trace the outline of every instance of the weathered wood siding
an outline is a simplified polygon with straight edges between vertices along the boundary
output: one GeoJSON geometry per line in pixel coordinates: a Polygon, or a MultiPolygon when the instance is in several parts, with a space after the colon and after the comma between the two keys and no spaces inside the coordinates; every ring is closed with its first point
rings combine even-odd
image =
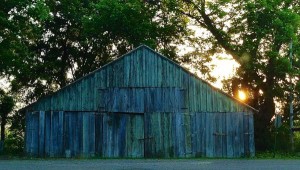
{"type": "Polygon", "coordinates": [[[254,154],[253,110],[193,75],[175,63],[146,47],[142,46],[137,49],[67,86],[50,96],[41,99],[27,108],[26,131],[26,150],[29,154],[39,156],[64,156],[66,151],[70,151],[72,156],[89,156],[98,155],[104,157],[196,157],[200,156],[213,157],[237,157],[254,154]]]}
{"type": "Polygon", "coordinates": [[[33,156],[45,157],[64,157],[66,151],[69,151],[73,157],[87,157],[97,155],[103,157],[161,157],[165,158],[176,157],[230,157],[253,156],[254,152],[253,142],[253,124],[251,120],[251,115],[244,113],[215,113],[211,112],[203,113],[170,113],[158,112],[141,114],[125,113],[105,113],[83,112],[35,112],[27,114],[27,118],[31,124],[27,130],[26,144],[28,144],[26,151],[33,156]],[[35,122],[40,122],[40,125],[35,127],[31,125],[39,125],[35,122]]]}
{"type": "Polygon", "coordinates": [[[240,112],[251,111],[242,104],[221,92],[207,83],[188,72],[180,66],[175,64],[167,58],[163,57],[146,47],[141,47],[105,66],[67,86],[63,88],[53,95],[43,98],[27,109],[32,110],[50,110],[81,111],[97,111],[101,105],[100,99],[105,93],[101,92],[113,88],[177,88],[185,91],[185,99],[186,107],[189,112],[210,112],[214,111],[221,112],[240,112]]]}

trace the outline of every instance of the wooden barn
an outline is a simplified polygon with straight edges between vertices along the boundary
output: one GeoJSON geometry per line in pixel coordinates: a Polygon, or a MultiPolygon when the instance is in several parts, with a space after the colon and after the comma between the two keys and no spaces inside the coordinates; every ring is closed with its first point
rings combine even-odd
{"type": "Polygon", "coordinates": [[[52,95],[43,98],[23,109],[26,113],[26,123],[25,148],[28,155],[40,157],[88,157],[92,156],[105,157],[161,157],[165,158],[174,157],[233,157],[254,156],[255,152],[254,144],[253,109],[207,83],[167,58],[159,54],[146,46],[142,45],[112,62],[98,69],[86,76],[59,90],[52,95]]]}

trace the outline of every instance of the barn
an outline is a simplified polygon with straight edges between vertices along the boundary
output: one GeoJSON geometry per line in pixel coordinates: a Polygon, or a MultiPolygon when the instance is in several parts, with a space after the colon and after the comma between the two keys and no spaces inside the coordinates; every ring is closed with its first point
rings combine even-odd
{"type": "Polygon", "coordinates": [[[26,113],[25,151],[28,155],[39,157],[90,157],[155,158],[222,157],[234,157],[255,156],[253,115],[256,110],[208,84],[179,65],[146,46],[142,45],[108,64],[81,78],[51,95],[47,96],[28,106],[23,109],[26,113]]]}

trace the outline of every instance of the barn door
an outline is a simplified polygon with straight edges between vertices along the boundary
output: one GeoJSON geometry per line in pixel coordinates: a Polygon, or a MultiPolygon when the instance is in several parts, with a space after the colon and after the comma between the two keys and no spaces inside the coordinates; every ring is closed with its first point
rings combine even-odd
{"type": "Polygon", "coordinates": [[[191,140],[190,115],[184,113],[187,108],[185,104],[185,90],[178,88],[146,88],[144,92],[145,94],[144,101],[145,99],[145,114],[144,112],[145,118],[145,157],[162,157],[166,158],[171,157],[188,157],[192,154],[191,145],[191,140]]]}
{"type": "MultiPolygon", "coordinates": [[[[113,88],[99,89],[99,93],[100,99],[98,105],[98,109],[99,113],[103,113],[102,131],[103,146],[96,144],[98,153],[101,149],[104,157],[174,157],[174,145],[172,139],[172,113],[178,113],[179,115],[187,109],[184,102],[185,90],[183,89],[173,87],[169,88],[156,87],[138,88],[115,87],[113,88]]],[[[188,140],[184,140],[184,151],[183,151],[175,155],[186,156],[191,154],[190,134],[184,131],[190,131],[189,126],[185,125],[177,131],[180,136],[182,130],[187,139],[188,140]]],[[[183,117],[185,121],[191,119],[183,117]]],[[[176,143],[181,146],[182,141],[176,143]]],[[[95,133],[100,134],[97,129],[95,133]]],[[[100,127],[99,124],[95,125],[100,127]]]]}
{"type": "Polygon", "coordinates": [[[64,147],[63,138],[63,116],[64,112],[60,111],[47,111],[45,115],[45,124],[43,130],[45,134],[45,154],[46,156],[55,157],[59,157],[63,155],[64,151],[63,152],[64,147]]]}
{"type": "Polygon", "coordinates": [[[156,158],[161,157],[166,158],[173,157],[174,153],[173,149],[174,147],[173,143],[177,139],[172,139],[172,113],[164,113],[158,112],[160,113],[145,113],[145,136],[144,140],[145,146],[145,153],[144,153],[146,158],[156,158]]]}
{"type": "Polygon", "coordinates": [[[81,154],[81,151],[83,147],[82,138],[83,137],[82,133],[82,129],[83,125],[82,122],[83,117],[81,112],[65,112],[64,117],[64,143],[65,151],[70,152],[71,155],[69,156],[77,156],[81,154]]]}
{"type": "Polygon", "coordinates": [[[102,149],[102,153],[103,157],[144,157],[144,125],[143,114],[139,114],[131,113],[127,114],[121,113],[103,113],[102,135],[103,134],[102,138],[99,142],[103,142],[102,149]]]}
{"type": "Polygon", "coordinates": [[[226,118],[227,114],[225,113],[212,113],[213,115],[213,149],[213,156],[216,157],[226,157],[227,153],[227,135],[228,135],[226,131],[226,118]]]}
{"type": "Polygon", "coordinates": [[[95,113],[93,112],[65,112],[64,117],[64,147],[66,156],[69,152],[71,157],[72,156],[81,156],[85,157],[94,156],[95,154],[95,113]]]}

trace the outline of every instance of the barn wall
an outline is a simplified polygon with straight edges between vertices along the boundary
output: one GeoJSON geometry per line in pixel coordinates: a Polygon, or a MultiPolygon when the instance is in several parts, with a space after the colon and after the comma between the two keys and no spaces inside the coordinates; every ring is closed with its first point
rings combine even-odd
{"type": "Polygon", "coordinates": [[[176,64],[145,47],[141,47],[136,50],[73,83],[50,96],[44,98],[27,108],[26,131],[26,152],[36,156],[64,156],[66,151],[71,151],[71,156],[89,156],[98,155],[104,157],[236,157],[254,154],[253,114],[252,110],[192,75],[176,64]]]}
{"type": "Polygon", "coordinates": [[[33,112],[27,113],[26,120],[26,152],[33,156],[46,157],[65,157],[68,151],[72,157],[87,157],[91,156],[112,157],[145,157],[149,158],[154,157],[162,157],[166,158],[175,157],[229,157],[254,156],[254,139],[252,115],[244,112],[236,113],[216,113],[212,112],[192,113],[173,113],[159,112],[140,114],[110,113],[80,112],[33,112]]]}
{"type": "Polygon", "coordinates": [[[42,99],[27,109],[32,110],[49,110],[82,111],[96,111],[99,109],[100,101],[102,96],[101,91],[110,88],[118,87],[139,88],[152,87],[156,88],[173,87],[180,88],[186,91],[185,101],[186,107],[189,112],[210,112],[214,111],[221,112],[241,112],[250,111],[249,109],[208,84],[192,75],[171,61],[165,58],[145,47],[141,47],[116,61],[100,69],[62,89],[53,95],[42,99]]]}

